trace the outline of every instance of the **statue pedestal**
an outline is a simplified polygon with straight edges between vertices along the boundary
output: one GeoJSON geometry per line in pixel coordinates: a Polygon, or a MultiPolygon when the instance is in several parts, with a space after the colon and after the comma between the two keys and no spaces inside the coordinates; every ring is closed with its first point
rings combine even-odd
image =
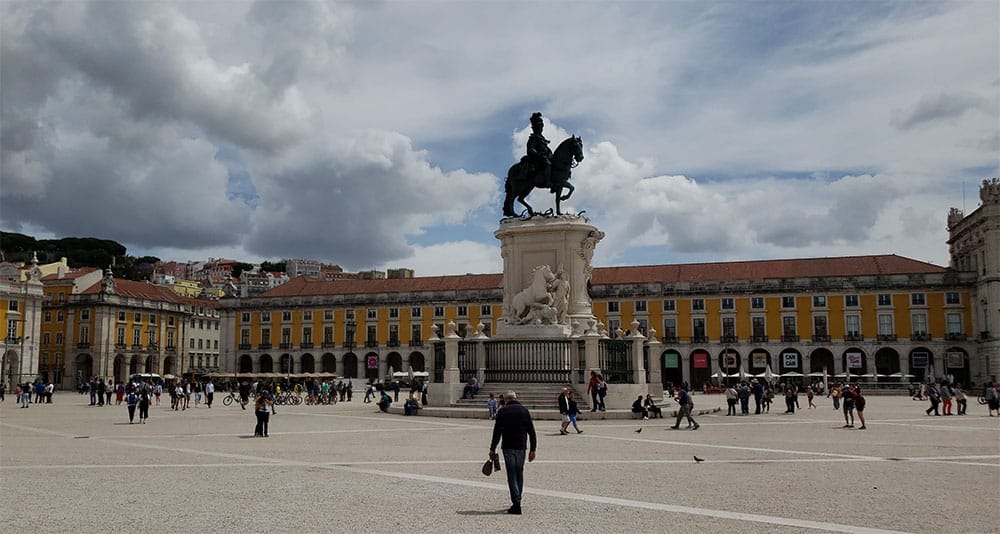
{"type": "Polygon", "coordinates": [[[495,337],[524,339],[563,338],[582,335],[597,328],[587,288],[592,269],[590,262],[595,246],[605,235],[583,217],[576,215],[561,215],[553,217],[536,216],[526,220],[515,218],[504,218],[494,236],[501,241],[501,252],[503,260],[503,312],[495,337]],[[554,274],[564,273],[564,279],[570,285],[565,317],[553,320],[549,317],[531,321],[515,314],[518,309],[524,310],[525,297],[517,296],[535,283],[535,270],[546,266],[554,274]]]}

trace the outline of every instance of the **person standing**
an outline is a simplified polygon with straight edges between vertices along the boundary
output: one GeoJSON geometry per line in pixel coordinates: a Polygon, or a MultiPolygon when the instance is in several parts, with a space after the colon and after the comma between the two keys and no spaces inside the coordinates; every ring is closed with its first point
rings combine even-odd
{"type": "Polygon", "coordinates": [[[138,397],[134,391],[130,391],[126,398],[126,403],[129,416],[129,423],[133,425],[137,404],[138,406],[138,397]]]}
{"type": "Polygon", "coordinates": [[[599,409],[598,392],[598,374],[592,370],[588,382],[587,389],[587,393],[591,395],[592,405],[591,412],[595,412],[599,409]]]}
{"type": "Polygon", "coordinates": [[[855,387],[854,392],[854,402],[858,417],[861,423],[859,430],[863,430],[866,429],[866,425],[864,415],[864,411],[866,404],[866,400],[861,391],[861,387],[855,387]]]}
{"type": "Polygon", "coordinates": [[[844,428],[854,428],[855,394],[851,385],[845,384],[842,389],[841,395],[842,397],[843,411],[845,422],[844,428]]]}
{"type": "MultiPolygon", "coordinates": [[[[498,409],[498,402],[494,393],[491,392],[487,401],[487,407],[490,420],[494,420],[496,416],[498,409]]],[[[411,392],[411,397],[415,396],[411,392]]]]}
{"type": "Polygon", "coordinates": [[[997,384],[988,384],[985,391],[985,396],[987,403],[990,417],[994,417],[994,412],[997,412],[1000,416],[1000,391],[997,384]]]}
{"type": "Polygon", "coordinates": [[[560,435],[568,435],[567,429],[570,423],[569,408],[568,388],[563,388],[557,400],[558,404],[559,412],[561,416],[561,425],[559,431],[560,435]]]}
{"type": "Polygon", "coordinates": [[[749,386],[744,382],[740,384],[738,392],[738,396],[740,404],[741,411],[741,415],[749,415],[749,400],[751,393],[749,386]]]}
{"type": "Polygon", "coordinates": [[[814,399],[814,392],[812,386],[807,386],[806,391],[808,404],[807,409],[812,409],[817,408],[813,401],[814,399]]]}
{"type": "Polygon", "coordinates": [[[255,401],[255,413],[257,422],[254,437],[268,437],[268,428],[271,406],[272,401],[268,390],[264,387],[258,394],[255,401]]]}
{"type": "Polygon", "coordinates": [[[950,385],[946,383],[942,383],[939,388],[939,393],[943,415],[948,416],[952,415],[952,390],[950,385]]]}
{"type": "Polygon", "coordinates": [[[215,386],[211,379],[210,379],[205,383],[204,388],[206,399],[206,406],[211,409],[214,398],[215,386]]]}
{"type": "Polygon", "coordinates": [[[752,391],[755,403],[755,415],[761,415],[762,402],[764,391],[763,387],[757,379],[752,379],[752,391]]]}
{"type": "Polygon", "coordinates": [[[961,384],[957,384],[954,390],[954,398],[957,405],[957,415],[966,415],[967,401],[967,397],[965,393],[962,388],[961,384]]]}
{"type": "Polygon", "coordinates": [[[239,394],[240,398],[241,408],[245,410],[245,406],[249,403],[250,391],[250,385],[248,381],[244,379],[239,386],[239,394]]]}
{"type": "Polygon", "coordinates": [[[693,406],[693,401],[685,386],[682,384],[675,399],[678,403],[678,409],[675,424],[669,429],[678,429],[681,421],[686,417],[688,422],[688,428],[692,428],[696,430],[701,426],[692,418],[691,413],[693,406]]]}
{"type": "Polygon", "coordinates": [[[144,385],[140,391],[138,401],[139,415],[140,423],[145,424],[148,417],[150,402],[149,388],[144,385]]]}
{"type": "Polygon", "coordinates": [[[428,405],[428,386],[426,381],[421,381],[421,403],[424,407],[428,405]]]}
{"type": "Polygon", "coordinates": [[[736,407],[738,398],[738,394],[734,386],[731,385],[726,388],[725,395],[728,407],[727,416],[736,416],[736,407]]]}
{"type": "Polygon", "coordinates": [[[21,408],[29,408],[31,397],[31,384],[26,382],[24,385],[20,386],[20,390],[21,408]]]}
{"type": "Polygon", "coordinates": [[[571,424],[578,434],[583,432],[578,426],[577,416],[580,412],[577,404],[575,400],[575,394],[572,390],[568,390],[568,409],[567,413],[571,424]]]}
{"type": "Polygon", "coordinates": [[[940,416],[939,410],[940,398],[937,387],[933,383],[927,384],[926,395],[930,402],[930,406],[925,413],[929,416],[933,410],[935,416],[940,416]]]}
{"type": "Polygon", "coordinates": [[[496,459],[496,447],[500,443],[506,467],[507,478],[512,505],[506,513],[517,515],[522,513],[521,504],[524,481],[524,467],[526,450],[528,463],[536,458],[537,438],[530,412],[516,400],[516,393],[512,390],[503,394],[506,402],[503,409],[498,412],[495,422],[489,449],[489,458],[496,459]]]}

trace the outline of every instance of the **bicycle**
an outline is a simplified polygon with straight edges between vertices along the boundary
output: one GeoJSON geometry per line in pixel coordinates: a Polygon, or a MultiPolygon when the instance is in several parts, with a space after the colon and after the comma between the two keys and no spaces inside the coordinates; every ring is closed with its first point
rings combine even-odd
{"type": "Polygon", "coordinates": [[[222,401],[224,406],[229,406],[234,403],[232,402],[241,403],[241,400],[237,392],[230,391],[226,397],[224,397],[222,401]]]}

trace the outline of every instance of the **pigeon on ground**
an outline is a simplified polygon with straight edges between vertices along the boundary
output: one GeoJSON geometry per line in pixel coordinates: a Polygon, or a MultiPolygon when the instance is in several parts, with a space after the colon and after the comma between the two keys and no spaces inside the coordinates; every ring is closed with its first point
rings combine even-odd
{"type": "Polygon", "coordinates": [[[698,463],[702,462],[705,460],[696,456],[693,456],[694,460],[698,463]]]}
{"type": "Polygon", "coordinates": [[[640,427],[639,429],[635,430],[636,433],[640,433],[642,432],[642,428],[640,427]]]}

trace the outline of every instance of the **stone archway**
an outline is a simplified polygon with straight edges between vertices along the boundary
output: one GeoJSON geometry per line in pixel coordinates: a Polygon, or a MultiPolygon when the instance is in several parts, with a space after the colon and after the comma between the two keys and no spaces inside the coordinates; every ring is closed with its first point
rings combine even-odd
{"type": "Polygon", "coordinates": [[[303,354],[300,359],[300,371],[303,373],[315,373],[315,361],[314,357],[310,354],[303,354]]]}
{"type": "Polygon", "coordinates": [[[375,352],[368,352],[365,356],[364,360],[366,373],[365,374],[365,378],[373,380],[379,380],[379,355],[375,352]],[[371,365],[374,360],[375,366],[371,365]]]}
{"type": "Polygon", "coordinates": [[[425,356],[421,352],[415,351],[410,354],[409,360],[409,364],[415,372],[422,372],[426,371],[425,356]]]}
{"type": "Polygon", "coordinates": [[[407,370],[403,368],[402,357],[398,352],[392,352],[387,355],[386,362],[388,367],[391,367],[394,372],[404,372],[407,370]]]}
{"type": "MultiPolygon", "coordinates": [[[[171,375],[176,375],[176,370],[175,357],[169,356],[163,359],[163,363],[162,376],[171,375]]],[[[156,371],[151,371],[147,370],[147,372],[154,372],[156,371]]]]}
{"type": "Polygon", "coordinates": [[[682,384],[683,380],[683,359],[678,351],[673,349],[667,349],[661,355],[661,372],[662,382],[665,390],[669,386],[682,384]]]}
{"type": "Polygon", "coordinates": [[[322,355],[321,362],[321,372],[328,373],[336,373],[336,359],[334,355],[330,353],[326,353],[322,355]]]}
{"type": "Polygon", "coordinates": [[[770,353],[766,350],[762,348],[755,348],[750,353],[748,359],[749,373],[756,375],[765,373],[768,365],[771,365],[772,373],[776,373],[776,366],[772,363],[770,353]]]}
{"type": "Polygon", "coordinates": [[[238,366],[238,373],[253,373],[253,363],[252,358],[249,354],[245,354],[240,356],[238,366]]]}
{"type": "Polygon", "coordinates": [[[282,374],[290,374],[295,372],[294,367],[294,359],[290,354],[286,353],[280,356],[279,361],[279,372],[282,374]]]}
{"type": "Polygon", "coordinates": [[[267,354],[264,354],[259,357],[259,372],[264,373],[270,373],[274,372],[274,365],[273,360],[271,356],[267,354]]]}
{"type": "Polygon", "coordinates": [[[933,369],[934,363],[934,356],[931,350],[926,347],[914,347],[909,354],[908,374],[913,375],[907,378],[917,382],[925,382],[929,375],[928,371],[933,369]]]}
{"type": "Polygon", "coordinates": [[[897,351],[889,347],[883,347],[876,352],[874,357],[875,363],[875,371],[877,375],[882,375],[888,377],[900,372],[900,368],[899,355],[897,351]]]}
{"type": "Polygon", "coordinates": [[[703,349],[696,349],[689,354],[690,383],[689,386],[694,389],[702,389],[703,385],[711,380],[711,374],[712,374],[710,361],[711,357],[709,353],[703,349]]]}
{"type": "Polygon", "coordinates": [[[138,355],[133,355],[129,363],[129,376],[141,373],[140,369],[141,357],[138,355]]]}
{"type": "Polygon", "coordinates": [[[718,368],[723,370],[727,375],[734,374],[739,374],[740,370],[743,369],[743,361],[740,353],[734,349],[730,348],[726,348],[720,352],[717,358],[717,362],[718,368]]]}
{"type": "Polygon", "coordinates": [[[94,365],[92,356],[88,354],[78,354],[74,361],[74,374],[77,385],[88,382],[94,375],[94,365]]]}
{"type": "Polygon", "coordinates": [[[124,382],[126,381],[126,375],[127,371],[126,358],[123,354],[117,354],[113,361],[113,379],[115,383],[124,382]]]}
{"type": "MultiPolygon", "coordinates": [[[[868,374],[868,355],[861,349],[856,347],[852,347],[845,350],[842,355],[842,363],[844,372],[854,376],[868,374]]],[[[838,378],[848,378],[848,377],[838,374],[838,378]]]]}
{"type": "Polygon", "coordinates": [[[357,355],[351,352],[344,355],[343,364],[343,372],[344,378],[358,378],[358,359],[357,355]]]}
{"type": "Polygon", "coordinates": [[[971,376],[969,364],[969,357],[967,352],[963,349],[959,347],[951,347],[945,350],[944,359],[944,365],[945,379],[949,380],[954,384],[961,384],[967,387],[970,383],[971,376]]]}
{"type": "Polygon", "coordinates": [[[810,358],[810,373],[821,373],[825,371],[829,377],[835,374],[834,357],[833,353],[828,348],[818,348],[811,353],[810,358]]]}

